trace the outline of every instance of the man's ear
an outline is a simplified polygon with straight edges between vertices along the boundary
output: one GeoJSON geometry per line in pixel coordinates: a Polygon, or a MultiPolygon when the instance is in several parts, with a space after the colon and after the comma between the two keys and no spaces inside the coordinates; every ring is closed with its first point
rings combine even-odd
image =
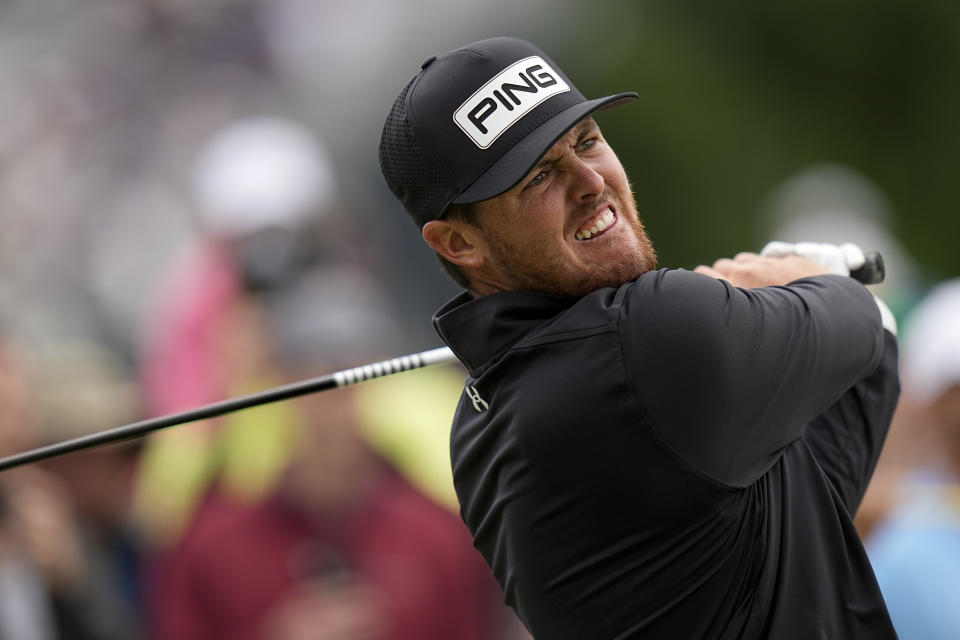
{"type": "Polygon", "coordinates": [[[486,253],[486,247],[482,233],[479,229],[463,221],[442,219],[427,222],[422,231],[423,238],[437,253],[449,261],[460,266],[475,268],[483,265],[486,253]]]}

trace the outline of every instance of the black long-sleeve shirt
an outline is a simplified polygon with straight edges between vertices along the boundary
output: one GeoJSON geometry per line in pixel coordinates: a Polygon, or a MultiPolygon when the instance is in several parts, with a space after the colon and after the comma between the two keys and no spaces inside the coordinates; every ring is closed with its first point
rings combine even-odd
{"type": "Polygon", "coordinates": [[[470,375],[454,421],[451,444],[454,479],[465,522],[513,608],[537,639],[670,638],[880,639],[896,637],[871,568],[852,521],[878,457],[898,396],[896,341],[883,327],[872,296],[856,281],[834,275],[808,278],[780,287],[745,290],[683,270],[659,270],[615,289],[601,289],[578,300],[531,292],[504,292],[473,300],[465,293],[438,311],[434,321],[438,332],[467,366],[470,375]]]}

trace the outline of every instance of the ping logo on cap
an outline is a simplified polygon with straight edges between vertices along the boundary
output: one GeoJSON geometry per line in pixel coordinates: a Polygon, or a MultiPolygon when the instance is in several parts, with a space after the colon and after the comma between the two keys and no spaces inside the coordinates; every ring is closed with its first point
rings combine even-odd
{"type": "Polygon", "coordinates": [[[533,56],[516,62],[493,77],[461,105],[454,113],[453,118],[456,123],[478,147],[485,149],[524,115],[550,97],[571,90],[566,82],[540,56],[533,56]]]}

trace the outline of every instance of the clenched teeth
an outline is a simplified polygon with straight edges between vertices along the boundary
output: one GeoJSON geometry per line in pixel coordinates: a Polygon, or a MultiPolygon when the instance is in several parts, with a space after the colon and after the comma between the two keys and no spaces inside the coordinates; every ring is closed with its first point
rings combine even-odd
{"type": "Polygon", "coordinates": [[[581,240],[589,239],[591,237],[597,235],[608,228],[614,222],[614,214],[608,207],[603,213],[598,216],[592,221],[588,223],[575,234],[576,239],[581,240]]]}

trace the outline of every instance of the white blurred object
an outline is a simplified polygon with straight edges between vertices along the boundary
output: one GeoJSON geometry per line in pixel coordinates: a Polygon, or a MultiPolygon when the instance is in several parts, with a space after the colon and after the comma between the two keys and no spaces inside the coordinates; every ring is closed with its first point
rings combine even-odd
{"type": "Polygon", "coordinates": [[[850,243],[845,243],[841,245],[813,242],[805,242],[793,243],[778,241],[773,241],[766,244],[759,255],[766,256],[781,257],[794,254],[799,255],[827,269],[833,274],[849,276],[851,272],[863,266],[865,262],[864,252],[857,245],[850,243]]]}
{"type": "Polygon", "coordinates": [[[945,390],[960,383],[960,278],[942,282],[931,290],[912,312],[906,324],[902,342],[901,369],[904,389],[923,401],[932,401],[945,390]]]}
{"type": "Polygon", "coordinates": [[[323,211],[335,195],[335,174],[327,152],[310,130],[295,122],[277,117],[260,117],[238,121],[215,134],[202,151],[194,177],[194,184],[203,224],[210,232],[227,235],[242,235],[272,226],[291,227],[323,211]]]}

